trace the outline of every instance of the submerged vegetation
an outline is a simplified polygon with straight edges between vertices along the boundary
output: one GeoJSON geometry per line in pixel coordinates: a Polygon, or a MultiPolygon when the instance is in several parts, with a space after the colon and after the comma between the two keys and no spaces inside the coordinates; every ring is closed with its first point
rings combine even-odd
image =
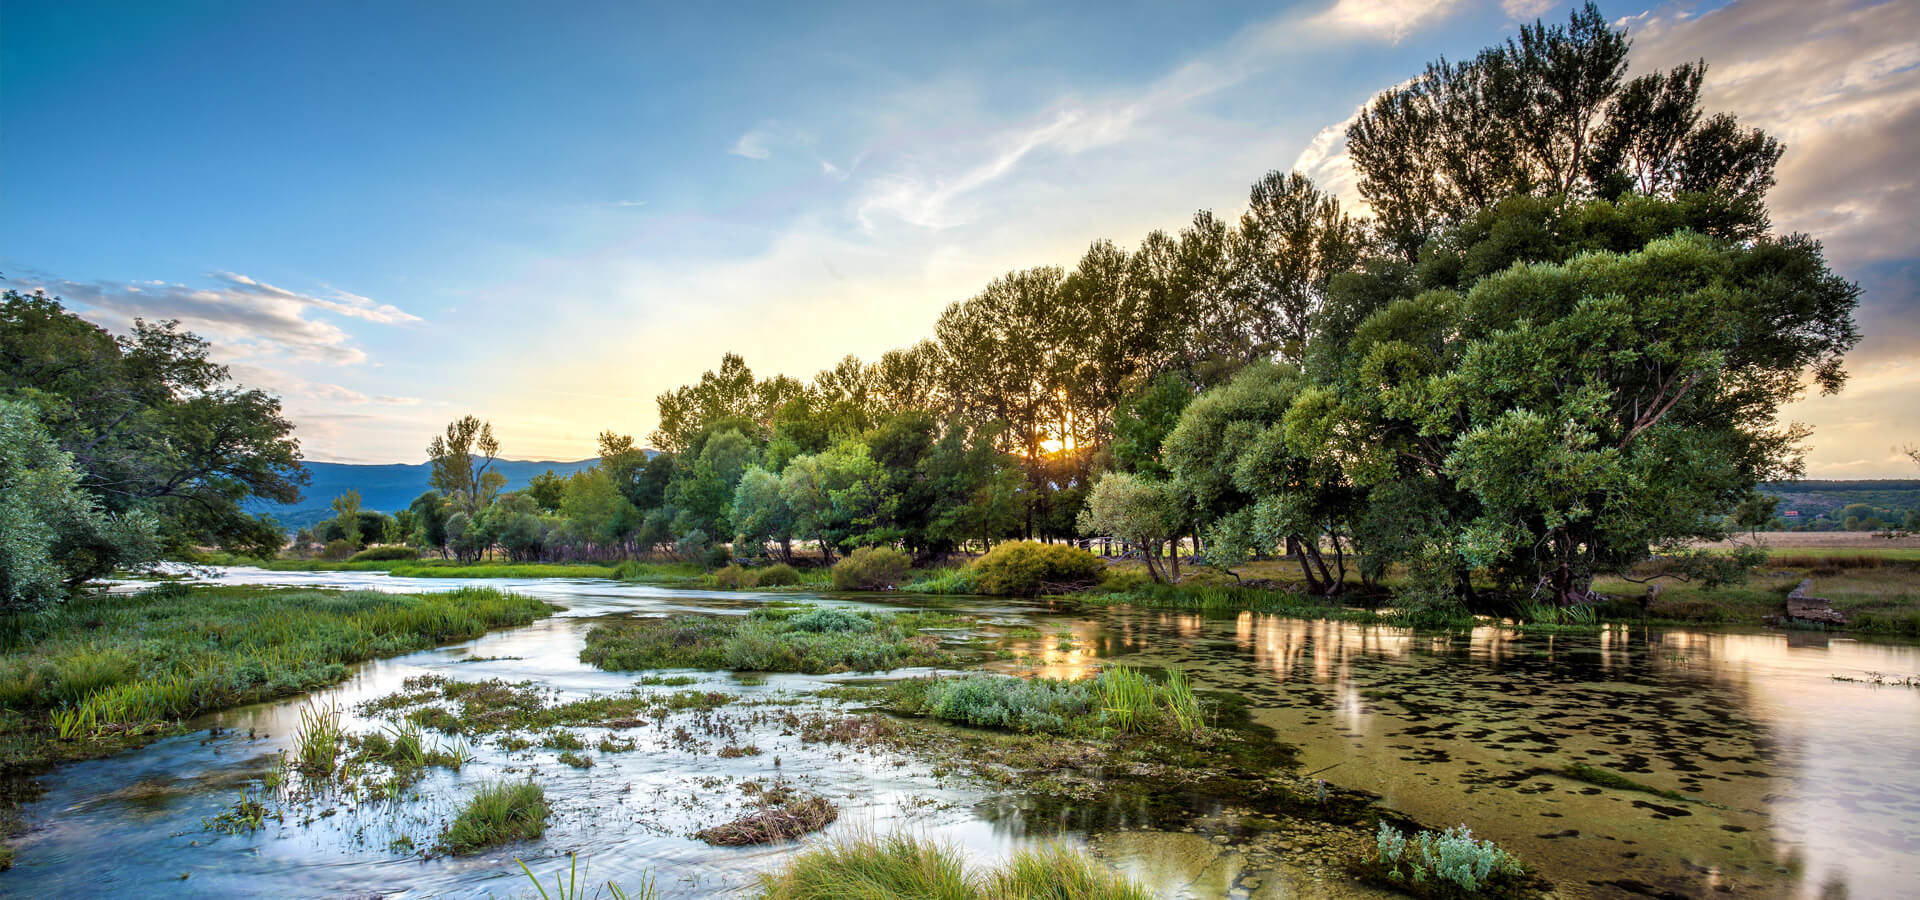
{"type": "Polygon", "coordinates": [[[794,672],[814,674],[848,671],[877,671],[912,666],[948,664],[955,656],[920,629],[958,624],[952,617],[930,612],[871,613],[809,606],[766,606],[740,617],[691,615],[638,619],[596,626],[589,632],[580,658],[603,669],[628,670],[690,668],[754,672],[794,672]]]}

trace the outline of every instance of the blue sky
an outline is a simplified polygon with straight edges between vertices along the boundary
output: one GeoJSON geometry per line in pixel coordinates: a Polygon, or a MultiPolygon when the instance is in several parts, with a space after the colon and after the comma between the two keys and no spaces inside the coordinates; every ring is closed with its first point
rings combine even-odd
{"type": "MultiPolygon", "coordinates": [[[[1343,0],[1293,4],[772,4],[714,10],[698,4],[388,3],[55,4],[0,0],[0,267],[13,287],[45,286],[113,328],[136,316],[177,317],[217,342],[242,379],[281,392],[312,459],[412,462],[443,421],[468,410],[494,420],[508,455],[584,457],[602,428],[643,435],[654,425],[653,397],[737,350],[757,369],[806,376],[850,352],[867,359],[928,334],[939,310],[1009,268],[1072,262],[1095,237],[1131,244],[1150,228],[1179,226],[1199,207],[1237,213],[1249,183],[1270,169],[1302,168],[1350,195],[1338,127],[1359,104],[1441,54],[1462,56],[1511,33],[1520,18],[1565,16],[1565,6],[1538,0],[1343,0]]],[[[1782,135],[1790,147],[1774,198],[1777,225],[1822,235],[1837,266],[1869,288],[1855,382],[1843,397],[1808,401],[1794,415],[1816,425],[1811,474],[1841,477],[1907,473],[1891,447],[1920,440],[1920,289],[1912,140],[1920,134],[1920,16],[1908,2],[1643,3],[1602,5],[1634,30],[1636,69],[1707,57],[1710,105],[1782,135]]]]}

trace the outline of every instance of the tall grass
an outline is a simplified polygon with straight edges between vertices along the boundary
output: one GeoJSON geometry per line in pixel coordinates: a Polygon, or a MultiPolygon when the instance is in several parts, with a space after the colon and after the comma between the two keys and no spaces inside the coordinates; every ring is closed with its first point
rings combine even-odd
{"type": "Polygon", "coordinates": [[[969,873],[958,850],[899,832],[882,837],[856,837],[816,847],[791,858],[783,869],[760,875],[758,900],[1149,900],[1155,895],[1081,852],[1060,847],[1022,850],[1001,869],[969,873]]]}
{"type": "Polygon", "coordinates": [[[160,732],[167,725],[202,712],[301,692],[341,681],[350,663],[479,636],[491,628],[523,624],[549,612],[543,602],[486,589],[467,589],[426,596],[167,584],[136,594],[88,594],[39,613],[0,617],[0,698],[19,715],[0,718],[0,729],[24,738],[1,742],[0,765],[32,765],[89,753],[92,739],[160,732]]]}
{"type": "Polygon", "coordinates": [[[589,632],[580,658],[603,669],[624,670],[691,668],[739,671],[823,673],[846,671],[881,671],[909,665],[935,665],[950,661],[952,655],[939,647],[937,640],[918,631],[936,620],[931,617],[909,613],[890,615],[801,606],[763,607],[744,617],[688,615],[663,618],[629,620],[597,626],[589,632]]]}
{"type": "Polygon", "coordinates": [[[442,833],[439,845],[452,854],[468,854],[503,843],[536,839],[543,835],[552,811],[539,784],[528,782],[499,782],[483,786],[467,803],[442,833]]]}
{"type": "Polygon", "coordinates": [[[323,779],[331,776],[335,770],[345,737],[341,724],[341,711],[336,707],[321,707],[310,705],[302,710],[299,724],[294,736],[293,758],[295,767],[302,775],[312,779],[323,779]]]}
{"type": "Polygon", "coordinates": [[[968,725],[1024,732],[1092,736],[1112,731],[1139,733],[1171,730],[1191,736],[1205,727],[1206,711],[1183,672],[1173,669],[1162,683],[1135,669],[1114,665],[1092,678],[1077,680],[1008,677],[983,674],[899,682],[891,688],[891,703],[900,712],[968,725]]]}
{"type": "MultiPolygon", "coordinates": [[[[569,865],[564,882],[559,871],[554,872],[553,889],[550,893],[546,886],[525,862],[517,858],[515,860],[543,900],[587,900],[600,897],[600,891],[589,882],[581,882],[582,870],[581,861],[576,853],[568,853],[569,865]],[[592,888],[593,894],[587,893],[592,888]]],[[[659,900],[659,893],[652,876],[647,875],[635,892],[630,892],[620,885],[611,881],[605,882],[605,889],[610,900],[659,900]]]]}
{"type": "Polygon", "coordinates": [[[966,595],[979,593],[975,573],[969,568],[954,567],[929,571],[904,586],[903,591],[913,593],[951,595],[966,595]]]}

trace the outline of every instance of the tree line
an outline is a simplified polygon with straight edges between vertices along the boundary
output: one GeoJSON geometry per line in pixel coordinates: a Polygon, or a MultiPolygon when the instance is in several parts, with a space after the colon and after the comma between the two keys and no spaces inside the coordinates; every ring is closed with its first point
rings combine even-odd
{"type": "Polygon", "coordinates": [[[1585,599],[1595,574],[1625,571],[1659,551],[1682,576],[1728,578],[1732,562],[1686,549],[1695,541],[1721,536],[1756,482],[1797,476],[1804,428],[1779,422],[1778,409],[1808,386],[1839,390],[1859,289],[1830,272],[1813,238],[1772,233],[1764,201],[1782,145],[1700,104],[1705,61],[1627,78],[1629,38],[1588,5],[1562,26],[1537,22],[1465,62],[1440,61],[1368,105],[1347,134],[1371,220],[1356,218],[1302,174],[1273,172],[1256,182],[1236,220],[1202,210],[1178,232],[1152,231],[1130,249],[1097,240],[1074,265],[1014,270],[942,312],[930,338],[867,363],[851,356],[809,380],[758,376],[732,353],[697,381],[661,395],[651,457],[630,436],[603,434],[599,467],[506,496],[490,519],[463,507],[478,537],[525,558],[667,551],[790,557],[797,541],[832,555],[865,544],[897,544],[925,558],[1010,537],[1053,540],[1115,535],[1146,551],[1155,578],[1178,579],[1178,542],[1219,566],[1292,549],[1309,590],[1325,594],[1377,587],[1391,569],[1412,601],[1468,603],[1489,590],[1529,590],[1568,604],[1585,599]]]}
{"type": "Polygon", "coordinates": [[[1781,144],[1699,104],[1705,62],[1627,78],[1629,39],[1588,4],[1563,25],[1537,22],[1464,62],[1435,61],[1417,78],[1374,99],[1348,130],[1348,145],[1372,218],[1356,218],[1302,174],[1273,172],[1255,182],[1237,219],[1202,211],[1177,232],[1151,231],[1130,248],[1098,240],[1073,264],[1012,271],[943,310],[929,338],[869,362],[850,357],[809,379],[758,375],[732,353],[696,381],[660,395],[651,453],[630,435],[601,434],[598,466],[510,493],[489,466],[499,451],[490,426],[468,416],[432,441],[433,485],[394,526],[416,545],[465,558],[498,549],[517,559],[613,559],[643,553],[792,557],[802,545],[829,559],[858,546],[897,545],[925,559],[1010,538],[1069,540],[1112,535],[1145,552],[1154,578],[1179,580],[1182,545],[1229,572],[1245,559],[1291,551],[1308,590],[1327,595],[1393,586],[1408,603],[1472,604],[1490,592],[1530,591],[1566,604],[1586,600],[1595,574],[1629,571],[1658,551],[1674,575],[1730,578],[1740,562],[1687,549],[1720,535],[1756,483],[1799,475],[1804,428],[1779,422],[1779,408],[1809,388],[1839,390],[1843,355],[1856,341],[1857,287],[1829,271],[1817,240],[1773,233],[1765,205],[1781,144]]]}

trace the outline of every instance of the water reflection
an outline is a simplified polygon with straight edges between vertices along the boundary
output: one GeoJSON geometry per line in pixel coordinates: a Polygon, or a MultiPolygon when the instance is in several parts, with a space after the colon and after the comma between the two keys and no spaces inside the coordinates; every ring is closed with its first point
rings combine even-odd
{"type": "MultiPolygon", "coordinates": [[[[999,670],[1078,678],[1108,660],[1188,670],[1201,690],[1239,694],[1256,720],[1299,748],[1301,767],[1340,785],[1379,793],[1386,804],[1436,826],[1464,822],[1527,857],[1560,883],[1562,896],[1902,897],[1920,878],[1920,689],[1837,681],[1831,676],[1920,672],[1920,648],[1819,634],[1620,628],[1584,635],[1515,634],[1488,627],[1456,636],[1256,615],[1218,616],[973,599],[900,598],[909,604],[950,603],[1008,630],[999,670]],[[1698,803],[1592,786],[1562,774],[1572,762],[1605,768],[1698,803]]],[[[61,894],[167,885],[177,895],[250,896],[269,883],[290,894],[509,895],[518,889],[507,856],[423,862],[386,850],[396,834],[429,834],[478,780],[537,769],[564,812],[546,842],[524,849],[550,860],[572,848],[590,856],[598,879],[657,871],[668,897],[727,897],[788,848],[714,849],[685,836],[739,801],[733,783],[774,772],[806,780],[845,807],[838,830],[908,827],[959,843],[980,861],[1001,858],[1024,841],[1085,838],[1179,896],[1350,897],[1359,890],[1335,875],[1284,865],[1287,842],[1250,847],[1220,798],[1121,789],[1095,802],[1051,803],[942,782],[904,758],[802,744],[771,729],[752,733],[764,755],[731,761],[656,745],[580,771],[488,751],[469,771],[436,774],[420,787],[426,800],[397,808],[345,806],[315,827],[283,827],[250,839],[206,834],[197,827],[272,763],[304,701],[237,709],[206,720],[238,732],[210,742],[203,731],[124,756],[67,767],[48,780],[49,795],[26,811],[36,827],[0,891],[61,894]]],[[[449,648],[369,664],[323,698],[349,704],[388,692],[411,673],[537,681],[571,697],[626,689],[634,679],[585,667],[576,656],[592,617],[685,611],[746,612],[766,595],[674,590],[596,580],[395,579],[376,573],[271,573],[234,569],[216,575],[225,582],[423,591],[486,583],[565,605],[560,617],[449,648]]],[[[700,686],[745,695],[808,692],[821,680],[784,675],[754,686],[714,673],[700,686]]]]}

